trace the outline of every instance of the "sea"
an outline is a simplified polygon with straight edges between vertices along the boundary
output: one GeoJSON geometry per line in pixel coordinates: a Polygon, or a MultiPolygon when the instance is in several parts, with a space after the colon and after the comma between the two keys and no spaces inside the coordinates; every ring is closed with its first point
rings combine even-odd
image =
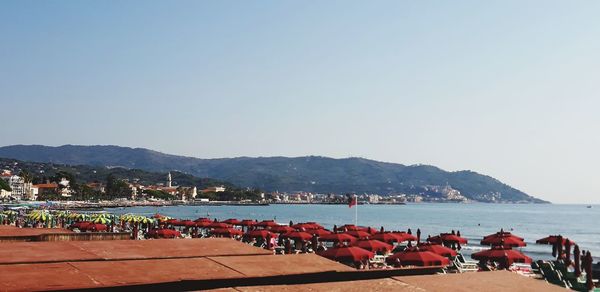
{"type": "Polygon", "coordinates": [[[404,205],[383,205],[367,204],[355,206],[351,208],[345,205],[295,204],[274,204],[266,206],[185,206],[106,208],[105,211],[117,214],[130,213],[149,216],[158,213],[179,219],[195,219],[201,217],[216,218],[221,221],[229,218],[262,220],[271,219],[283,224],[314,221],[330,229],[335,225],[353,224],[357,222],[359,226],[368,226],[379,229],[382,225],[385,230],[411,230],[415,235],[417,228],[422,231],[421,237],[433,236],[443,232],[460,231],[462,236],[468,239],[469,243],[461,251],[467,256],[475,252],[489,247],[478,245],[483,236],[497,232],[501,229],[525,238],[527,246],[519,249],[534,259],[551,259],[552,246],[535,244],[535,240],[551,235],[563,235],[576,242],[582,250],[589,250],[596,260],[600,260],[600,215],[600,205],[589,206],[585,205],[550,204],[494,204],[476,203],[464,204],[442,203],[411,203],[404,205]]]}

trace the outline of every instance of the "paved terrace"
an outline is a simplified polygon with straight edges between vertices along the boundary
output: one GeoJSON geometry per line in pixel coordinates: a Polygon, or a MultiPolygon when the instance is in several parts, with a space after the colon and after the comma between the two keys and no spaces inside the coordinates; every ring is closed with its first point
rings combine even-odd
{"type": "Polygon", "coordinates": [[[0,291],[62,290],[79,290],[84,289],[107,290],[149,290],[172,291],[218,289],[225,291],[445,291],[477,291],[481,290],[496,291],[558,291],[563,289],[538,280],[531,279],[507,272],[494,272],[453,275],[405,276],[409,275],[434,273],[437,269],[413,269],[358,271],[338,263],[313,254],[274,256],[271,252],[229,239],[171,239],[138,241],[128,240],[61,242],[20,242],[0,243],[0,291]]]}

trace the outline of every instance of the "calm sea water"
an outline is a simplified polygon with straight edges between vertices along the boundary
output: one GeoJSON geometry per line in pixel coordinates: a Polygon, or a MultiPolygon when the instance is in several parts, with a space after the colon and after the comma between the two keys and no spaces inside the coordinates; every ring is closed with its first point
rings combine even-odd
{"type": "MultiPolygon", "coordinates": [[[[422,238],[453,230],[460,230],[462,236],[468,238],[469,242],[464,253],[469,254],[484,247],[477,245],[483,236],[503,229],[525,238],[528,247],[521,249],[535,259],[551,259],[551,246],[535,244],[535,240],[552,234],[560,234],[577,242],[582,250],[590,250],[596,259],[600,259],[600,228],[595,224],[600,224],[600,206],[596,205],[591,208],[581,205],[569,205],[489,204],[457,204],[423,203],[421,204],[393,205],[358,205],[358,225],[378,228],[382,226],[387,230],[406,230],[410,227],[415,234],[417,227],[422,230],[422,238]]],[[[247,219],[273,219],[282,224],[311,221],[318,222],[330,230],[334,224],[340,225],[354,223],[356,210],[345,205],[272,205],[268,206],[189,206],[157,207],[140,207],[104,210],[118,214],[129,213],[148,215],[158,213],[182,219],[194,219],[207,216],[221,220],[230,218],[247,219]]]]}

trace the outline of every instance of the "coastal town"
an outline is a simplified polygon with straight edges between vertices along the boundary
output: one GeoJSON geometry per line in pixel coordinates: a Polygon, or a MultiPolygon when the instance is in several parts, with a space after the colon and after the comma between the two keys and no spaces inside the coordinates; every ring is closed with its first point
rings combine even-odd
{"type": "MultiPolygon", "coordinates": [[[[207,203],[215,200],[210,194],[222,193],[228,191],[224,185],[207,187],[199,190],[197,186],[189,186],[175,185],[170,172],[166,174],[164,182],[153,184],[141,184],[137,178],[117,180],[118,182],[109,182],[110,178],[105,182],[96,181],[84,182],[82,187],[74,188],[69,178],[74,175],[58,176],[42,180],[38,178],[34,179],[30,173],[14,167],[13,169],[1,169],[0,177],[4,183],[5,187],[0,187],[0,200],[7,201],[35,201],[42,200],[77,201],[77,193],[89,191],[104,197],[113,189],[107,186],[117,184],[126,189],[126,195],[118,198],[133,201],[147,200],[154,201],[160,200],[175,203],[207,203]]],[[[447,186],[430,186],[423,194],[392,194],[388,195],[370,194],[323,194],[299,191],[291,193],[283,192],[259,192],[256,197],[244,200],[262,203],[317,204],[346,204],[349,195],[356,196],[361,203],[374,204],[398,204],[428,202],[470,202],[467,198],[461,195],[459,191],[447,186]]]]}

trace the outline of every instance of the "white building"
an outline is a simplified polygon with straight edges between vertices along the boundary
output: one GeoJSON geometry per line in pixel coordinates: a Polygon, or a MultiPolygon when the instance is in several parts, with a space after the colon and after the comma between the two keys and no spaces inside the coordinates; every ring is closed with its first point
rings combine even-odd
{"type": "Polygon", "coordinates": [[[16,175],[13,175],[8,172],[4,171],[0,177],[5,180],[12,190],[8,196],[12,196],[14,198],[18,200],[22,199],[25,195],[25,185],[24,180],[23,178],[16,175]]]}

